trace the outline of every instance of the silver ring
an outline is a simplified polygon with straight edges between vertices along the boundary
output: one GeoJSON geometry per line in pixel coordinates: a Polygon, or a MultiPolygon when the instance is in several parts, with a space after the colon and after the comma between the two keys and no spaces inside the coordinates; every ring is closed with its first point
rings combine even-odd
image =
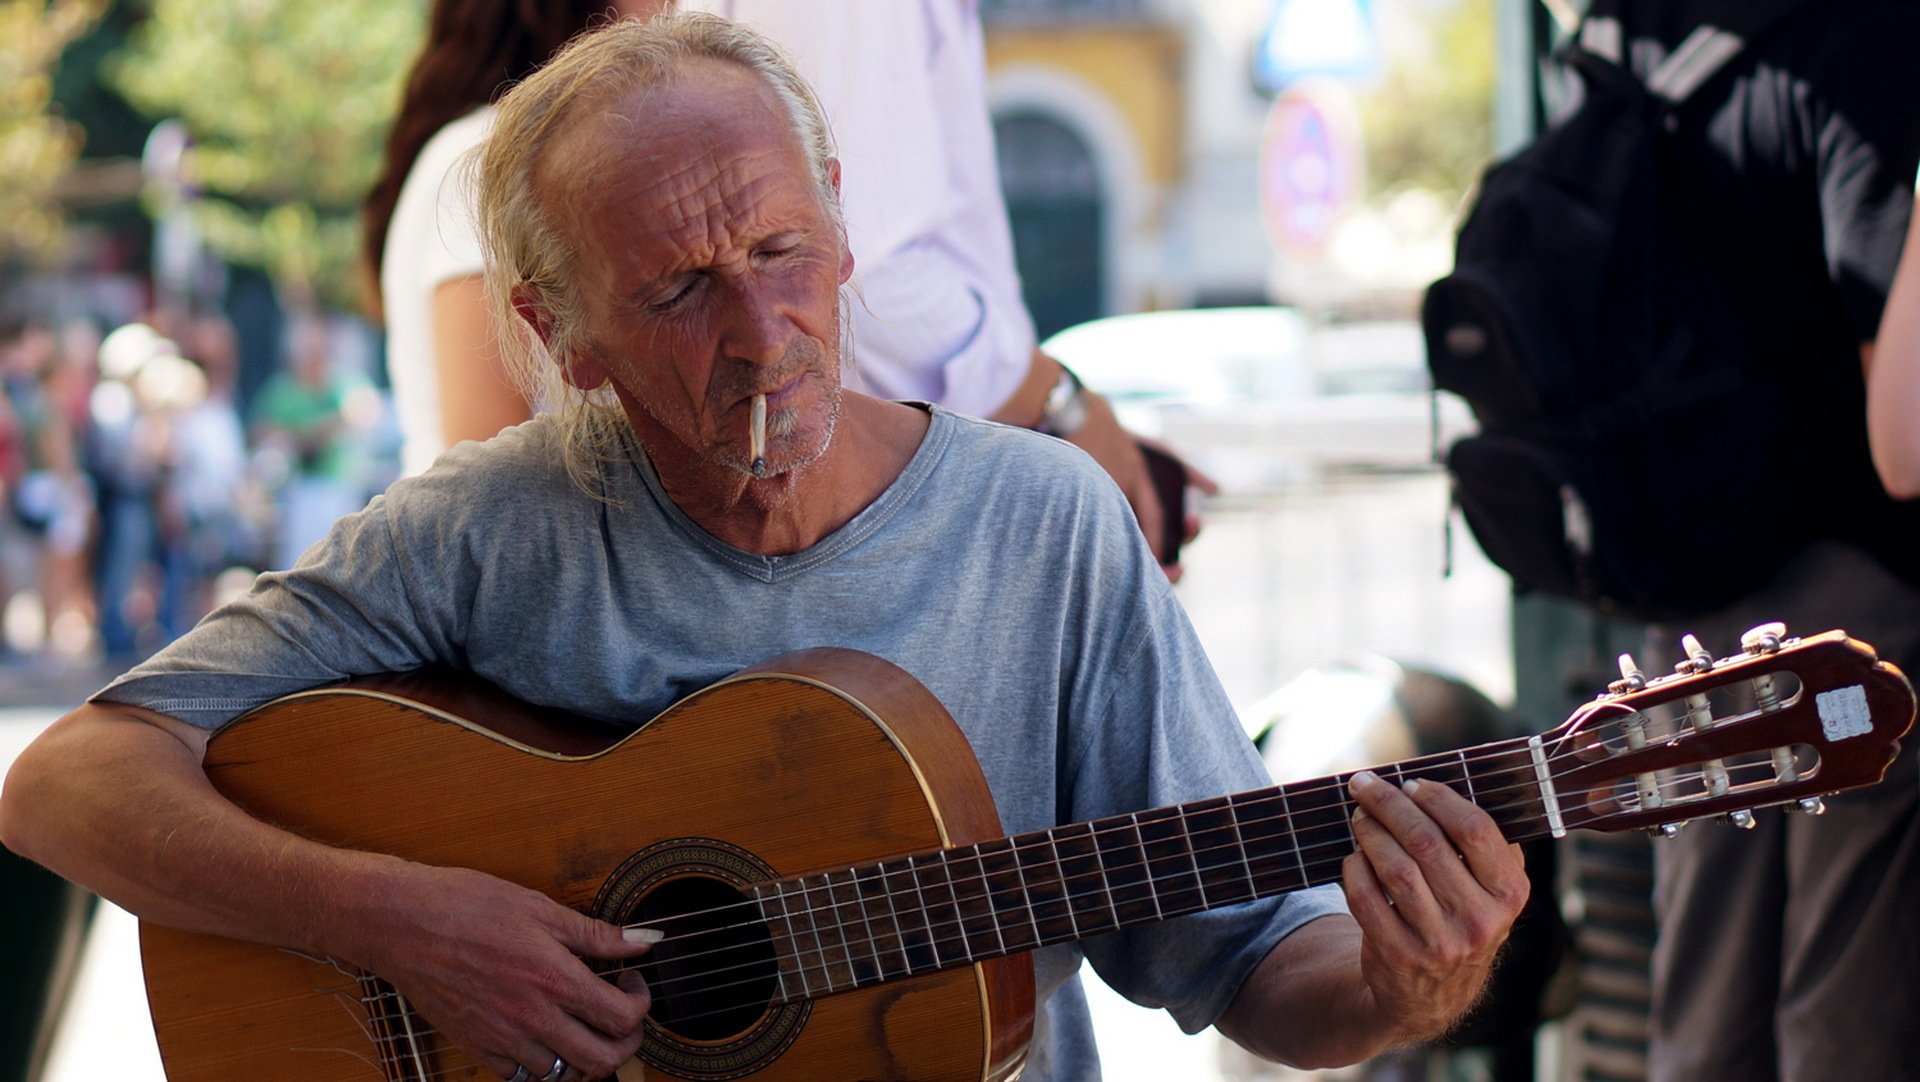
{"type": "Polygon", "coordinates": [[[528,1082],[532,1077],[530,1073],[524,1065],[517,1065],[513,1074],[507,1078],[506,1082],[528,1082]]]}
{"type": "Polygon", "coordinates": [[[540,1082],[558,1082],[568,1071],[568,1066],[562,1057],[557,1056],[549,1072],[541,1077],[540,1082]]]}

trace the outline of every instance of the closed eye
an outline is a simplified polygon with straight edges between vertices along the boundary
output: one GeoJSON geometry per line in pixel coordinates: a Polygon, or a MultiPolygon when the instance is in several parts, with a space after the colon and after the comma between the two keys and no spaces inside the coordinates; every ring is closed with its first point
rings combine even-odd
{"type": "Polygon", "coordinates": [[[694,294],[704,280],[702,275],[690,275],[673,284],[665,294],[657,297],[647,305],[650,311],[665,312],[677,307],[694,294]]]}

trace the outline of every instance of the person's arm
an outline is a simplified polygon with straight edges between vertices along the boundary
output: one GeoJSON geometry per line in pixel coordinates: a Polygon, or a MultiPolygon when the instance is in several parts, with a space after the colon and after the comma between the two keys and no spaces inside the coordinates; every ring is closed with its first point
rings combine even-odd
{"type": "Polygon", "coordinates": [[[443,445],[448,447],[465,440],[483,441],[530,418],[533,412],[505,364],[484,294],[483,277],[471,276],[442,282],[433,292],[432,315],[435,380],[439,390],[440,422],[443,445]]]}
{"type": "Polygon", "coordinates": [[[1876,341],[1863,348],[1868,404],[1868,430],[1874,464],[1888,493],[1898,499],[1920,498],[1920,199],[1916,199],[1915,211],[1876,341]]]}
{"type": "MultiPolygon", "coordinates": [[[[1085,423],[1067,439],[1085,451],[1107,471],[1126,496],[1157,559],[1161,560],[1170,578],[1178,579],[1178,564],[1168,564],[1162,543],[1165,514],[1185,515],[1184,534],[1189,541],[1199,532],[1198,516],[1186,516],[1185,507],[1163,508],[1137,439],[1120,424],[1109,402],[1089,388],[1083,391],[1086,408],[1085,423]]],[[[1064,368],[1045,352],[1036,349],[1027,376],[1014,393],[989,419],[1022,427],[1034,427],[1040,423],[1048,396],[1059,383],[1064,368]]],[[[1212,480],[1188,466],[1188,484],[1210,494],[1218,489],[1212,480]]]]}
{"type": "Polygon", "coordinates": [[[200,766],[209,735],[174,718],[129,706],[89,703],[59,720],[20,755],[0,792],[0,837],[10,849],[158,924],[277,945],[357,964],[392,981],[446,1037],[505,1078],[520,1064],[543,1066],[559,1055],[591,1077],[608,1076],[636,1050],[648,1001],[643,990],[624,991],[599,979],[580,957],[619,959],[642,953],[647,946],[530,890],[471,870],[430,866],[311,842],[254,819],[215,791],[200,766]]]}
{"type": "Polygon", "coordinates": [[[1356,1063],[1388,1049],[1422,1043],[1442,1036],[1477,1002],[1497,954],[1528,895],[1529,885],[1517,846],[1507,843],[1487,814],[1443,785],[1420,782],[1410,794],[1374,778],[1369,785],[1358,780],[1351,791],[1361,807],[1353,819],[1358,848],[1343,864],[1343,885],[1353,917],[1327,917],[1310,923],[1283,939],[1248,978],[1217,1025],[1224,1034],[1264,1058],[1301,1067],[1326,1067],[1356,1063]]]}

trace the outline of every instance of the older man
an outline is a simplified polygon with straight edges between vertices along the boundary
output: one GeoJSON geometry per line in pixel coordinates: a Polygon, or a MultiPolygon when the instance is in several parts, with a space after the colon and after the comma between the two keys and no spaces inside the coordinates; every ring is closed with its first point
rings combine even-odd
{"type": "MultiPolygon", "coordinates": [[[[831,643],[881,655],[913,674],[943,702],[973,743],[1006,828],[1015,832],[1265,785],[1265,776],[1121,496],[1084,454],[1024,431],[841,391],[839,289],[852,270],[837,214],[838,165],[809,92],[759,37],[717,19],[687,16],[613,27],[584,39],[506,98],[481,166],[483,223],[494,258],[494,297],[557,381],[548,396],[564,406],[485,445],[468,445],[340,524],[325,544],[58,723],[18,761],[0,805],[6,843],[157,922],[328,955],[385,976],[450,1040],[502,1077],[606,1077],[636,1052],[649,999],[643,987],[605,983],[585,961],[637,957],[649,945],[526,889],[474,872],[327,846],[252,818],[211,789],[201,765],[211,730],[260,701],[343,676],[455,661],[526,699],[609,720],[639,718],[742,666],[794,648],[831,643]]],[[[1483,813],[1438,784],[1406,791],[1363,778],[1344,890],[1304,891],[1035,952],[1038,1015],[1027,1079],[1095,1078],[1090,1022],[1073,973],[1084,956],[1122,992],[1286,1062],[1337,1064],[1441,1032],[1470,1005],[1527,888],[1517,857],[1483,813]]]]}

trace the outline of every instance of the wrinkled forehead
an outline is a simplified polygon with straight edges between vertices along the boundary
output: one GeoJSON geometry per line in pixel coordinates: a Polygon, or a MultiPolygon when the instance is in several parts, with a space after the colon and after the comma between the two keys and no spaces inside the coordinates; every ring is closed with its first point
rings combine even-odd
{"type": "Polygon", "coordinates": [[[683,61],[667,79],[651,86],[625,87],[603,92],[599,101],[579,106],[569,124],[556,136],[534,179],[556,221],[579,247],[592,247],[594,239],[616,223],[632,226],[642,222],[658,232],[690,227],[696,221],[710,225],[763,203],[768,189],[792,187],[811,195],[812,172],[780,98],[757,72],[727,61],[697,58],[683,61]]]}

